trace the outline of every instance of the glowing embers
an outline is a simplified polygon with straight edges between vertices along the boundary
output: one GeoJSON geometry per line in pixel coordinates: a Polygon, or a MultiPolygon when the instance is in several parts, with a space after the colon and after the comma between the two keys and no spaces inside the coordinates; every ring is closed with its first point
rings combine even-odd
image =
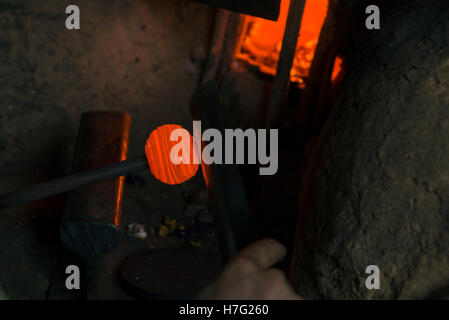
{"type": "Polygon", "coordinates": [[[171,156],[171,150],[176,146],[181,147],[181,144],[185,143],[190,144],[182,149],[194,151],[193,144],[193,137],[189,134],[187,130],[182,130],[189,136],[180,138],[175,141],[171,141],[170,137],[172,132],[177,129],[184,129],[179,125],[169,124],[158,127],[150,134],[145,147],[145,151],[150,169],[155,178],[164,183],[172,185],[183,183],[193,177],[197,172],[199,165],[194,159],[194,152],[189,154],[184,152],[179,154],[180,158],[187,157],[190,159],[178,159],[183,161],[172,161],[171,156]]]}
{"type": "MultiPolygon", "coordinates": [[[[248,16],[246,18],[242,36],[236,52],[233,67],[238,69],[241,62],[247,63],[258,68],[260,72],[272,75],[275,75],[280,53],[282,46],[282,41],[290,3],[290,0],[282,0],[281,7],[281,12],[278,21],[274,22],[259,18],[248,16]]],[[[328,0],[307,0],[303,15],[296,53],[292,68],[290,74],[290,80],[303,86],[304,80],[308,74],[313,58],[319,35],[327,13],[328,0]]]]}

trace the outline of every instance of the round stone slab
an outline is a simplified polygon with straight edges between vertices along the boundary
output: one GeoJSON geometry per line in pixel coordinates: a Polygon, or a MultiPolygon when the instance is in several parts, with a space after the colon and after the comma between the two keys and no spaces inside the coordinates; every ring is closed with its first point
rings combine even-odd
{"type": "Polygon", "coordinates": [[[194,298],[200,291],[217,277],[222,269],[221,256],[218,252],[207,251],[201,248],[185,247],[179,248],[168,248],[143,251],[125,258],[120,265],[119,272],[121,283],[131,294],[137,298],[144,299],[187,299],[194,298]]]}

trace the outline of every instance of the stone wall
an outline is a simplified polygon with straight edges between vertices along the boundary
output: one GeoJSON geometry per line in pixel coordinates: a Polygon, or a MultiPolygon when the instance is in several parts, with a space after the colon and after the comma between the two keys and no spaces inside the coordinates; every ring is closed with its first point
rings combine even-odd
{"type": "Polygon", "coordinates": [[[449,284],[449,21],[449,2],[439,0],[409,0],[390,3],[381,8],[381,31],[364,31],[349,49],[347,77],[342,92],[320,136],[310,144],[303,166],[297,241],[291,277],[299,293],[306,298],[359,299],[421,298],[447,294],[438,291],[449,284]],[[381,290],[367,290],[365,286],[365,268],[371,264],[379,266],[381,273],[381,290]]]}

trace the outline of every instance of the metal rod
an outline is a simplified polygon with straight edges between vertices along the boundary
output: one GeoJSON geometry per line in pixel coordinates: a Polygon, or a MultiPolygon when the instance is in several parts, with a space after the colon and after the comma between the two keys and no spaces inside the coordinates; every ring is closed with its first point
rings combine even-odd
{"type": "MultiPolygon", "coordinates": [[[[223,257],[224,262],[229,261],[239,251],[251,243],[257,240],[257,236],[250,207],[247,198],[243,182],[238,165],[222,164],[212,164],[208,165],[202,162],[203,170],[211,201],[211,208],[214,214],[215,226],[217,231],[218,241],[223,257]]],[[[226,125],[225,116],[218,89],[215,81],[211,80],[203,84],[196,92],[192,100],[190,112],[193,120],[201,120],[201,131],[213,128],[220,131],[224,137],[226,125]]]]}
{"type": "Polygon", "coordinates": [[[211,5],[212,6],[224,9],[229,10],[242,14],[246,14],[274,21],[278,20],[280,11],[281,0],[192,0],[194,1],[211,5]]]}
{"type": "Polygon", "coordinates": [[[272,128],[278,120],[281,112],[281,108],[289,87],[290,72],[292,67],[295,55],[300,28],[306,0],[291,0],[283,40],[282,46],[272,92],[269,103],[265,127],[268,129],[272,128]]]}
{"type": "Polygon", "coordinates": [[[100,168],[82,172],[71,175],[46,182],[20,190],[1,195],[0,196],[0,209],[47,197],[54,195],[63,193],[88,185],[128,174],[130,173],[144,170],[148,168],[148,163],[145,155],[137,158],[120,162],[100,168]]]}

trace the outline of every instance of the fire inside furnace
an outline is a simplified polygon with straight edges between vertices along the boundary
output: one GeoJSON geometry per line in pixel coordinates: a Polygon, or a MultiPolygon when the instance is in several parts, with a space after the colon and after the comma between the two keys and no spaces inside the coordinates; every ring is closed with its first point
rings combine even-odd
{"type": "MultiPolygon", "coordinates": [[[[271,75],[275,75],[282,46],[282,42],[290,4],[290,0],[282,0],[279,19],[275,22],[250,16],[246,16],[242,34],[235,55],[234,67],[239,68],[243,64],[247,63],[258,68],[260,72],[271,75]]],[[[298,84],[299,86],[304,87],[304,80],[308,75],[322,26],[326,17],[328,5],[328,0],[307,0],[305,6],[297,46],[296,53],[290,75],[290,80],[298,84]]],[[[341,61],[338,57],[335,62],[332,79],[337,78],[340,68],[341,61]]]]}

